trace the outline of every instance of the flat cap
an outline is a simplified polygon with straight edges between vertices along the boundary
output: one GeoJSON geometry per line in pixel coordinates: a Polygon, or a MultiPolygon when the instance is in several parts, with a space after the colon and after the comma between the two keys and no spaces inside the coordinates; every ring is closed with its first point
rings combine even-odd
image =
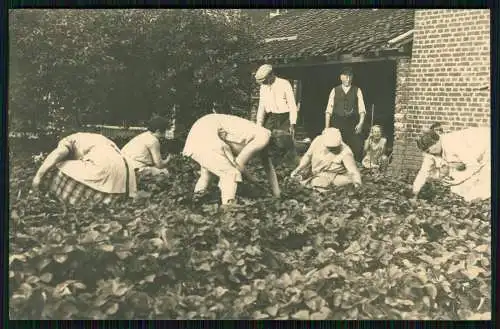
{"type": "Polygon", "coordinates": [[[268,74],[272,72],[273,69],[271,65],[267,64],[260,66],[256,73],[255,74],[255,79],[258,80],[263,80],[268,74]]]}

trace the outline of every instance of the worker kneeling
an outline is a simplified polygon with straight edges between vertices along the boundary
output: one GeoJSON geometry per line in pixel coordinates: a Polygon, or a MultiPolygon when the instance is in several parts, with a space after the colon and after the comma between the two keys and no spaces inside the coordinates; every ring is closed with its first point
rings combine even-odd
{"type": "Polygon", "coordinates": [[[353,153],[349,146],[342,141],[342,137],[340,131],[335,128],[326,128],[323,133],[315,138],[301,160],[299,165],[291,174],[291,178],[298,178],[302,184],[320,191],[324,191],[331,186],[342,186],[352,184],[356,187],[361,186],[361,175],[356,165],[353,153]]]}
{"type": "Polygon", "coordinates": [[[190,157],[201,166],[200,176],[194,190],[195,196],[203,194],[206,190],[213,175],[218,175],[222,204],[226,205],[235,202],[238,183],[244,178],[257,185],[256,179],[245,169],[247,162],[256,155],[260,155],[261,159],[272,189],[273,195],[279,197],[281,192],[278,183],[276,173],[268,152],[271,141],[271,132],[267,129],[260,126],[250,121],[236,116],[225,114],[208,114],[197,120],[192,127],[186,140],[183,155],[190,157]]]}

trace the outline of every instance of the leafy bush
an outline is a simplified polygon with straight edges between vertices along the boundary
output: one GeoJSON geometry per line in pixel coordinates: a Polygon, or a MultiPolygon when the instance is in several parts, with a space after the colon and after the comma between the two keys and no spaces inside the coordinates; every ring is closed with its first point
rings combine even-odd
{"type": "Polygon", "coordinates": [[[241,64],[242,50],[251,49],[256,42],[248,31],[249,21],[246,17],[231,17],[232,10],[143,10],[139,9],[117,10],[65,10],[14,10],[9,12],[10,67],[9,82],[9,122],[11,131],[45,131],[56,134],[70,127],[78,127],[85,123],[127,124],[147,120],[155,113],[171,118],[175,115],[181,132],[181,126],[188,126],[202,113],[211,112],[215,102],[221,109],[230,110],[233,106],[235,112],[242,109],[248,113],[249,95],[247,88],[252,82],[249,68],[241,64]]]}
{"type": "Polygon", "coordinates": [[[278,172],[284,193],[282,200],[275,200],[245,185],[239,189],[240,205],[225,213],[217,210],[218,194],[214,183],[212,197],[196,205],[189,201],[199,167],[189,160],[176,156],[171,166],[172,178],[143,177],[139,183],[141,190],[137,199],[126,204],[103,208],[64,208],[51,198],[28,193],[30,182],[35,170],[34,165],[22,158],[12,158],[10,188],[9,277],[10,317],[14,319],[27,318],[60,319],[80,318],[113,319],[127,318],[172,319],[470,319],[489,318],[491,305],[490,205],[487,201],[468,205],[438,186],[429,186],[424,195],[427,200],[410,201],[405,195],[406,184],[383,176],[365,177],[365,185],[359,190],[344,188],[322,195],[310,191],[285,178],[292,169],[278,166],[278,172]]]}

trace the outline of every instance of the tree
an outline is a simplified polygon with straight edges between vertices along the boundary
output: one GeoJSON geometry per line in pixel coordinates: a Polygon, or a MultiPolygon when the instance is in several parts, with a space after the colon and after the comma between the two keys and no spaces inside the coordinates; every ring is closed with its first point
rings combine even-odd
{"type": "Polygon", "coordinates": [[[246,109],[249,103],[248,94],[252,81],[248,68],[244,65],[245,51],[256,44],[250,31],[248,18],[235,10],[182,9],[134,10],[11,10],[10,15],[10,114],[11,126],[42,130],[52,127],[56,129],[88,123],[136,123],[147,120],[154,112],[172,118],[175,105],[177,122],[180,126],[189,126],[198,116],[212,111],[214,104],[228,112],[233,107],[246,109]]]}

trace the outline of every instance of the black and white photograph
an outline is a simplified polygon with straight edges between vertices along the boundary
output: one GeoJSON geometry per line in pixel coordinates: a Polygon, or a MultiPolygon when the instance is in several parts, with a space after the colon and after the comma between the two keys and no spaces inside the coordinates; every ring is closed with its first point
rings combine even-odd
{"type": "Polygon", "coordinates": [[[8,11],[8,166],[9,170],[8,275],[9,319],[15,320],[492,320],[491,164],[490,9],[214,9],[17,9],[8,11]]]}

